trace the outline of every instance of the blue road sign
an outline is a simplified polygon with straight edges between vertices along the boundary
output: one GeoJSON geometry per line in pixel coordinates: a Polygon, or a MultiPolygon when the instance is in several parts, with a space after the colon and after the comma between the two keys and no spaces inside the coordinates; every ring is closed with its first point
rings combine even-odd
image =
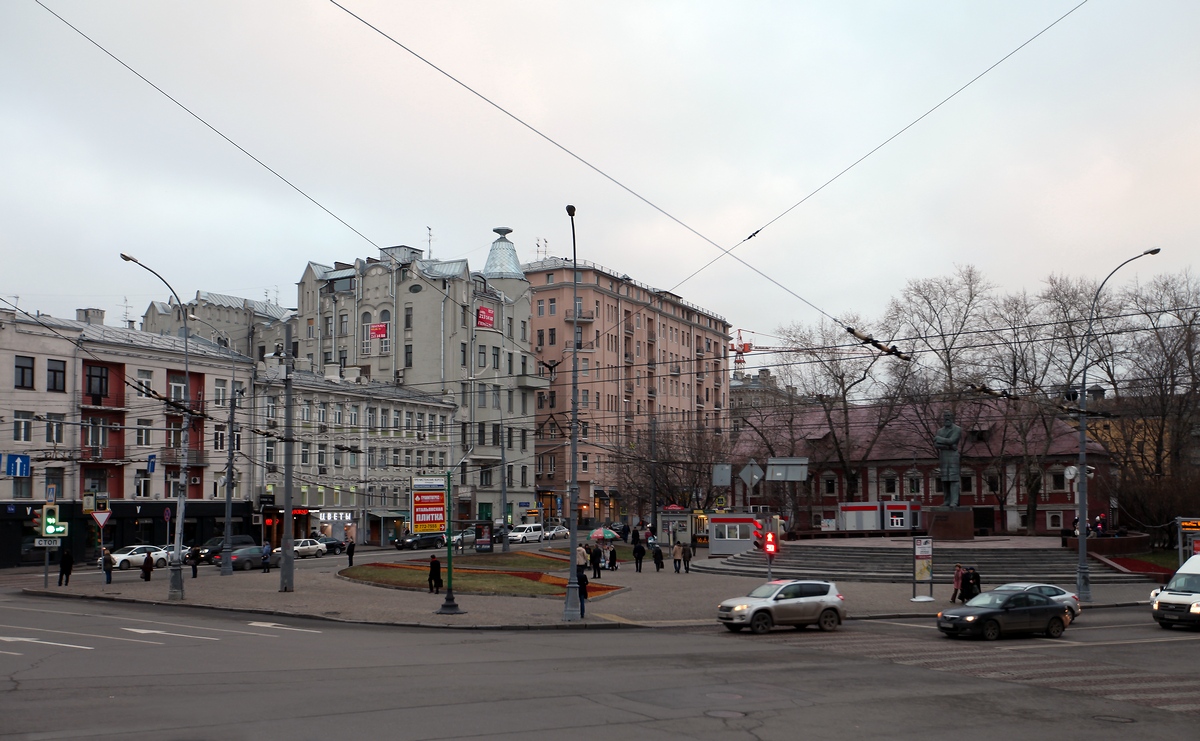
{"type": "Polygon", "coordinates": [[[155,472],[157,454],[149,454],[147,460],[147,473],[151,474],[155,472]]]}
{"type": "Polygon", "coordinates": [[[30,456],[26,455],[12,454],[8,454],[6,466],[6,475],[12,477],[26,477],[30,476],[30,456]]]}

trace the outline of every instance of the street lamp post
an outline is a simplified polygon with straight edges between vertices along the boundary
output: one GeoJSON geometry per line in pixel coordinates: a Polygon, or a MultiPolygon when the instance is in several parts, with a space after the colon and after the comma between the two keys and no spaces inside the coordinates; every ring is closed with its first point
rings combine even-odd
{"type": "Polygon", "coordinates": [[[157,272],[130,255],[121,252],[120,259],[138,265],[159,279],[171,292],[175,298],[183,317],[184,333],[184,365],[185,369],[183,426],[181,442],[182,448],[181,476],[183,484],[178,490],[174,547],[169,564],[169,580],[168,599],[176,602],[185,598],[182,565],[182,547],[184,517],[189,478],[191,409],[189,341],[188,313],[176,290],[157,272]]]}
{"type": "Polygon", "coordinates": [[[1090,603],[1092,599],[1089,568],[1087,562],[1087,545],[1088,519],[1087,496],[1087,402],[1088,398],[1087,377],[1090,344],[1092,340],[1092,332],[1101,293],[1108,280],[1119,270],[1127,264],[1148,255],[1157,255],[1161,248],[1152,248],[1125,260],[1112,270],[1100,284],[1096,291],[1090,307],[1088,321],[1084,335],[1079,405],[1079,419],[1078,426],[1079,444],[1077,480],[1078,555],[1077,576],[1077,591],[1080,601],[1090,603]]]}
{"type": "Polygon", "coordinates": [[[225,491],[224,536],[222,553],[226,555],[222,558],[220,574],[224,576],[233,574],[231,555],[232,503],[234,468],[234,448],[233,444],[236,406],[236,365],[229,335],[194,314],[190,314],[189,318],[207,325],[214,331],[225,336],[231,362],[231,377],[228,397],[229,403],[229,415],[226,441],[227,449],[227,458],[225,491]]]}
{"type": "Polygon", "coordinates": [[[578,481],[578,409],[579,395],[578,326],[579,316],[577,254],[574,216],[577,211],[573,205],[567,205],[566,210],[571,222],[572,242],[572,282],[573,286],[572,339],[572,386],[570,439],[571,473],[569,488],[569,570],[563,616],[563,621],[574,621],[582,618],[577,574],[577,506],[579,490],[578,481]]]}

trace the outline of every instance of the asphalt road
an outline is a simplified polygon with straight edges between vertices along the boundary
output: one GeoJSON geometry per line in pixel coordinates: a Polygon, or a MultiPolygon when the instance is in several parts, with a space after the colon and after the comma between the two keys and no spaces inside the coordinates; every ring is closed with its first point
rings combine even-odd
{"type": "Polygon", "coordinates": [[[1064,739],[1194,738],[1200,690],[1186,657],[1194,656],[1200,633],[1162,631],[1146,619],[1144,608],[1086,612],[1061,641],[1021,637],[992,643],[944,639],[921,621],[852,621],[834,634],[780,629],[766,636],[732,635],[718,627],[666,630],[546,631],[443,631],[348,625],[314,620],[268,618],[179,607],[69,602],[2,593],[0,599],[0,738],[205,739],[615,739],[961,739],[1049,738],[1064,739]],[[1120,682],[1149,689],[1155,700],[1126,688],[1129,699],[1111,699],[1120,682]],[[1078,691],[1079,683],[1103,680],[1105,691],[1078,691]]]}

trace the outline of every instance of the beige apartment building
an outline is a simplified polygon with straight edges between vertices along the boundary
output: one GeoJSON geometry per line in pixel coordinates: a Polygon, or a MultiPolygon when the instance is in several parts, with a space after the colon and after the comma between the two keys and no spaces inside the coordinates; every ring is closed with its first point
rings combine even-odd
{"type": "Polygon", "coordinates": [[[663,429],[699,428],[720,436],[729,431],[728,376],[730,325],[725,319],[668,291],[655,289],[624,274],[590,262],[578,262],[577,301],[570,259],[552,257],[522,265],[532,292],[533,347],[550,386],[537,392],[537,435],[535,475],[541,509],[565,517],[571,465],[569,450],[573,345],[579,355],[579,516],[583,522],[632,521],[648,517],[649,492],[620,490],[626,480],[617,464],[618,452],[633,449],[651,424],[663,429]],[[572,342],[572,327],[578,325],[578,333],[572,342]]]}

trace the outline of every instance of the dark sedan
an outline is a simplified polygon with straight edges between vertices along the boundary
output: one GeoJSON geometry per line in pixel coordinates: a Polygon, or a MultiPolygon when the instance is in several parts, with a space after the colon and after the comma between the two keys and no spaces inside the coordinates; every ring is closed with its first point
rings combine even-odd
{"type": "MultiPolygon", "coordinates": [[[[232,553],[232,570],[249,570],[262,568],[262,549],[256,546],[235,549],[232,553]]],[[[280,553],[272,552],[270,556],[270,564],[273,569],[279,567],[282,558],[280,553]]],[[[220,567],[224,554],[217,553],[214,557],[214,564],[220,567]]]]}
{"type": "Polygon", "coordinates": [[[446,544],[445,533],[422,533],[410,535],[402,539],[396,541],[396,549],[401,550],[410,549],[414,550],[428,548],[444,548],[446,544]]]}
{"type": "Polygon", "coordinates": [[[339,555],[345,550],[346,544],[338,539],[326,536],[316,538],[318,541],[326,546],[327,553],[334,555],[339,555]]]}
{"type": "Polygon", "coordinates": [[[937,614],[937,628],[948,637],[964,635],[981,636],[987,640],[997,640],[1001,635],[1013,633],[1043,633],[1052,638],[1060,637],[1069,621],[1067,608],[1043,595],[1030,592],[1001,592],[993,591],[978,595],[960,607],[951,607],[937,614]]]}

